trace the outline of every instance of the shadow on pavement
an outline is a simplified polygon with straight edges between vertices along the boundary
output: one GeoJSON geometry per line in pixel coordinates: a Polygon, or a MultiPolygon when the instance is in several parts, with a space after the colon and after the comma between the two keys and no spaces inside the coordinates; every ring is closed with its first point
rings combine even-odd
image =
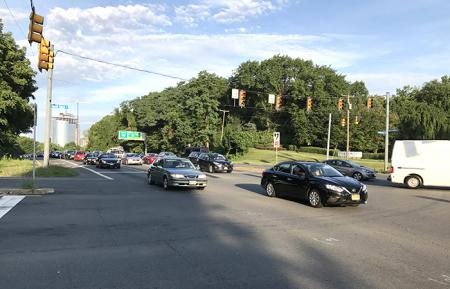
{"type": "MultiPolygon", "coordinates": [[[[0,288],[34,288],[221,288],[376,288],[342,261],[335,258],[328,249],[307,240],[294,242],[283,227],[263,228],[254,224],[251,219],[245,218],[245,207],[240,211],[208,194],[179,190],[165,191],[159,187],[147,185],[144,178],[133,175],[117,175],[115,180],[101,183],[73,183],[69,189],[59,184],[60,194],[43,198],[28,198],[0,223],[0,288]],[[233,218],[233,212],[242,214],[233,218]]],[[[262,195],[265,191],[257,184],[238,184],[237,187],[262,195]]]]}
{"type": "Polygon", "coordinates": [[[439,202],[450,203],[450,200],[439,198],[424,196],[417,195],[414,197],[425,199],[437,201],[439,202]]]}

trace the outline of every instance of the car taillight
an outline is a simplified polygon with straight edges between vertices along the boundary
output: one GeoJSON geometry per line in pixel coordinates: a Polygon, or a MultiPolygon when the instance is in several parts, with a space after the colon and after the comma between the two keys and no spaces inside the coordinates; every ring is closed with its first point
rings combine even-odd
{"type": "Polygon", "coordinates": [[[394,168],[392,165],[389,170],[390,175],[391,174],[394,173],[394,168]]]}

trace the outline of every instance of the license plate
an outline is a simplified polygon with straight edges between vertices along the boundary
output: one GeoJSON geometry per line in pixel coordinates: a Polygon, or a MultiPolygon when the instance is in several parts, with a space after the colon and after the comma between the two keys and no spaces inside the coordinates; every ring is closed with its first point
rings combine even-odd
{"type": "Polygon", "coordinates": [[[189,185],[196,185],[197,183],[197,181],[189,181],[189,185]]]}
{"type": "Polygon", "coordinates": [[[360,195],[358,194],[352,194],[351,198],[353,202],[354,201],[359,201],[360,199],[360,195]]]}

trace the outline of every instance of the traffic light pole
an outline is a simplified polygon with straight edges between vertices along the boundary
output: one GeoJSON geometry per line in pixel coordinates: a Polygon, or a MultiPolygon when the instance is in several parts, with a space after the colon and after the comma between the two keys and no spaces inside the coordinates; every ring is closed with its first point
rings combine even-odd
{"type": "Polygon", "coordinates": [[[349,151],[350,145],[349,147],[350,139],[350,95],[347,95],[347,135],[346,152],[346,159],[350,158],[349,157],[349,151]]]}
{"type": "MultiPolygon", "coordinates": [[[[52,97],[52,81],[53,69],[48,69],[48,78],[47,89],[46,110],[45,128],[44,143],[44,167],[48,167],[49,165],[50,143],[51,121],[51,115],[52,111],[51,107],[52,97]]],[[[53,49],[53,44],[51,47],[52,51],[53,49]]]]}
{"type": "Polygon", "coordinates": [[[327,153],[326,158],[328,161],[329,157],[330,140],[331,136],[331,121],[332,115],[333,114],[329,113],[329,118],[328,129],[327,146],[327,153]]]}
{"type": "Polygon", "coordinates": [[[222,110],[219,109],[219,111],[223,112],[223,118],[222,122],[221,135],[220,142],[222,143],[224,132],[225,116],[225,114],[229,112],[230,111],[222,110]]]}

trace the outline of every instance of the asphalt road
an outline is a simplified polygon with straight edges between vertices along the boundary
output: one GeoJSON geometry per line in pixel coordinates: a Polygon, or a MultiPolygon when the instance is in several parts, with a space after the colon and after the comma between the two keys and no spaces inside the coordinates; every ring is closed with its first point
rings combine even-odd
{"type": "MultiPolygon", "coordinates": [[[[119,171],[91,168],[94,172],[79,168],[80,176],[73,178],[39,179],[40,185],[54,187],[56,194],[39,197],[26,197],[0,219],[0,288],[176,288],[429,288],[450,288],[450,190],[427,189],[411,190],[392,186],[383,180],[368,182],[369,204],[356,207],[329,207],[314,209],[296,200],[268,198],[259,186],[259,174],[248,172],[209,175],[209,187],[204,191],[174,190],[170,192],[146,183],[142,167],[123,167],[119,171]]],[[[0,179],[1,187],[21,180],[0,179]]]]}

